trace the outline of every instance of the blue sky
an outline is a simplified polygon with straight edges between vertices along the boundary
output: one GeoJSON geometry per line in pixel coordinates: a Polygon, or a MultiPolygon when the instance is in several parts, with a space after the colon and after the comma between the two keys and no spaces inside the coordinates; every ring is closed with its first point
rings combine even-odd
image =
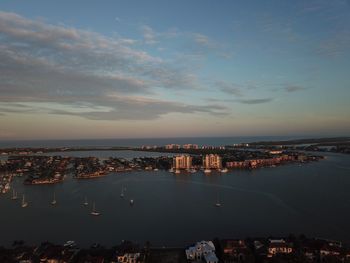
{"type": "Polygon", "coordinates": [[[276,135],[348,135],[350,131],[350,77],[350,1],[343,0],[327,1],[145,1],[21,1],[0,1],[0,139],[120,138],[140,137],[276,135]]]}

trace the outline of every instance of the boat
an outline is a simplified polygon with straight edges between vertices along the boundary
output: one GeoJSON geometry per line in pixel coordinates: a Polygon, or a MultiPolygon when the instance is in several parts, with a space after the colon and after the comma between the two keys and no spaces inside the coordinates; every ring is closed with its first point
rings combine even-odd
{"type": "Polygon", "coordinates": [[[86,195],[85,198],[83,205],[86,206],[88,205],[88,201],[86,195]]]}
{"type": "Polygon", "coordinates": [[[191,170],[190,168],[190,173],[196,173],[196,169],[192,168],[191,170]]]}
{"type": "Polygon", "coordinates": [[[131,206],[134,205],[134,200],[132,199],[130,199],[130,204],[131,206]]]}
{"type": "Polygon", "coordinates": [[[211,169],[206,169],[205,168],[204,173],[211,173],[211,169]]]}
{"type": "Polygon", "coordinates": [[[22,200],[22,205],[21,203],[22,208],[24,208],[28,206],[28,204],[25,200],[25,196],[23,193],[22,200]]]}
{"type": "Polygon", "coordinates": [[[219,171],[222,173],[227,173],[228,171],[228,169],[226,168],[224,168],[219,171]]]}
{"type": "Polygon", "coordinates": [[[219,200],[219,196],[217,194],[217,199],[215,205],[217,207],[221,207],[222,204],[221,204],[219,200]]]}
{"type": "Polygon", "coordinates": [[[11,198],[13,200],[17,200],[18,199],[17,192],[16,193],[15,189],[13,189],[13,194],[11,198]]]}
{"type": "Polygon", "coordinates": [[[95,203],[94,201],[92,210],[90,214],[94,216],[99,216],[100,214],[101,213],[97,212],[95,207],[95,203]]]}
{"type": "Polygon", "coordinates": [[[169,172],[173,173],[175,171],[173,170],[175,169],[171,168],[170,167],[169,172]]]}
{"type": "Polygon", "coordinates": [[[124,198],[124,187],[122,187],[120,197],[123,198],[124,198]]]}
{"type": "Polygon", "coordinates": [[[51,205],[56,205],[57,202],[55,196],[55,191],[53,194],[53,199],[51,203],[51,205]]]}

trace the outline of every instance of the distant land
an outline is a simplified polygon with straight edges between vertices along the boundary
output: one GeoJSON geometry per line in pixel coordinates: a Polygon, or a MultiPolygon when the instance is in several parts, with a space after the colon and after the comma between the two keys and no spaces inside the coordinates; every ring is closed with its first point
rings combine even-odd
{"type": "Polygon", "coordinates": [[[317,138],[299,139],[291,140],[271,141],[264,141],[254,142],[248,143],[251,145],[289,145],[310,144],[318,144],[318,146],[331,146],[339,144],[350,144],[350,137],[331,137],[329,138],[317,138]]]}

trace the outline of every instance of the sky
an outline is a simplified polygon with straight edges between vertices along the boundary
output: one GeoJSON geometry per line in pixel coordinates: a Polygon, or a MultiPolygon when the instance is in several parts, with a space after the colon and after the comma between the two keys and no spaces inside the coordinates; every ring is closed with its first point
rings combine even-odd
{"type": "Polygon", "coordinates": [[[176,0],[125,1],[119,0],[89,1],[1,0],[0,5],[0,140],[35,139],[138,138],[173,137],[240,136],[289,136],[294,135],[341,136],[350,134],[350,0],[298,0],[292,1],[270,0],[241,1],[221,0],[176,0]]]}

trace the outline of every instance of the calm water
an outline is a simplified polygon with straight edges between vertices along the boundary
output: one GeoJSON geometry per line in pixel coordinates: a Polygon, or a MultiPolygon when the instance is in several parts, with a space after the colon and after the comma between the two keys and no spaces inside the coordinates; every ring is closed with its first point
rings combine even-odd
{"type": "MultiPolygon", "coordinates": [[[[148,240],[154,245],[184,245],[197,240],[218,237],[237,237],[279,235],[286,235],[290,232],[337,239],[350,242],[350,156],[329,153],[326,160],[301,166],[292,165],[248,171],[238,170],[224,175],[214,174],[207,176],[201,173],[176,176],[164,171],[152,172],[140,172],[112,174],[103,178],[79,181],[69,178],[63,184],[43,186],[24,186],[21,178],[17,178],[14,184],[18,192],[26,194],[29,205],[26,209],[20,208],[20,200],[14,201],[10,199],[10,194],[0,196],[0,240],[2,244],[7,244],[16,239],[23,239],[29,242],[36,243],[45,240],[61,243],[67,240],[74,240],[84,247],[96,242],[107,245],[113,245],[125,239],[141,242],[148,240]],[[91,203],[94,199],[98,211],[103,214],[97,218],[90,215],[91,205],[85,208],[82,204],[85,195],[91,203]],[[55,190],[58,203],[56,207],[49,205],[55,190]],[[122,185],[127,188],[125,199],[119,198],[122,185]],[[218,195],[223,205],[221,208],[214,207],[218,195]],[[135,199],[135,205],[130,207],[129,198],[135,199]]],[[[116,154],[126,155],[124,151],[116,154]]]]}

